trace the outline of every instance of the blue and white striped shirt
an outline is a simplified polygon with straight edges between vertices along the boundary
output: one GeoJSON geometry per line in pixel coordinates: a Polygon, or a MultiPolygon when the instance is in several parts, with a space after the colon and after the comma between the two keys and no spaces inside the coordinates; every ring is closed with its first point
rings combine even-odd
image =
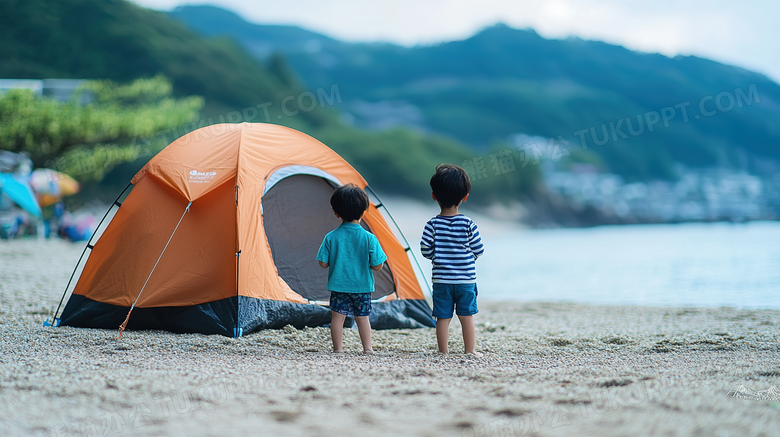
{"type": "Polygon", "coordinates": [[[426,223],[420,244],[422,255],[433,262],[433,283],[464,284],[476,283],[476,275],[475,260],[484,253],[484,248],[477,225],[468,217],[462,214],[452,216],[435,216],[426,223]]]}

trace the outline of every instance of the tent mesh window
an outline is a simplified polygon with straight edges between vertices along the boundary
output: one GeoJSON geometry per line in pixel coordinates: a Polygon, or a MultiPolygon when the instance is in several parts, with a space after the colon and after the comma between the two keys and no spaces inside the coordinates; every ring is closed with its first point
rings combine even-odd
{"type": "MultiPolygon", "coordinates": [[[[340,220],[334,216],[329,200],[335,190],[332,184],[321,177],[308,175],[295,175],[279,180],[263,197],[263,221],[266,234],[279,275],[296,292],[308,300],[328,300],[330,295],[326,287],[327,283],[327,269],[321,269],[316,260],[316,254],[325,235],[340,225],[340,220]]],[[[386,264],[381,271],[375,273],[375,291],[372,295],[372,299],[378,299],[395,292],[394,279],[386,264]]],[[[364,228],[371,231],[364,223],[364,228]]]]}

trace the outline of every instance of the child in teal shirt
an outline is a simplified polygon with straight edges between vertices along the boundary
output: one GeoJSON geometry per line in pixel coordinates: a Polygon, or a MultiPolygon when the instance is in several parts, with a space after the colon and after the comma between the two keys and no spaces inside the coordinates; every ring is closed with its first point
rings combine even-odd
{"type": "Polygon", "coordinates": [[[368,197],[362,189],[352,183],[337,189],[331,197],[330,202],[335,215],[342,220],[342,224],[325,236],[317,255],[320,266],[328,269],[328,280],[327,289],[331,292],[330,307],[332,312],[331,333],[334,353],[343,353],[343,326],[347,315],[353,314],[356,321],[364,353],[372,353],[371,338],[371,329],[369,319],[371,304],[371,295],[374,290],[374,276],[372,270],[379,271],[387,259],[376,237],[361,226],[359,222],[369,206],[368,197]]]}

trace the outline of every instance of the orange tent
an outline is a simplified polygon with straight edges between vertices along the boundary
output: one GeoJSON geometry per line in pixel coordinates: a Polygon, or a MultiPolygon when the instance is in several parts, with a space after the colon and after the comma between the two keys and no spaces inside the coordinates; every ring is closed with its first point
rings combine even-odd
{"type": "MultiPolygon", "coordinates": [[[[62,325],[102,328],[118,328],[132,307],[128,329],[155,329],[235,336],[263,328],[317,326],[330,322],[330,311],[322,304],[328,302],[327,271],[320,268],[314,258],[324,235],[341,223],[332,213],[328,199],[337,186],[352,182],[372,193],[364,178],[339,155],[317,140],[295,130],[275,124],[218,124],[196,130],[177,139],[148,162],[131,180],[132,190],[121,204],[118,200],[109,212],[115,212],[102,234],[94,236],[87,245],[88,257],[58,322],[62,325]]],[[[376,288],[370,320],[374,328],[422,327],[435,325],[410,260],[408,244],[402,245],[380,211],[381,203],[374,195],[362,225],[375,234],[388,257],[386,267],[376,274],[376,288]]]]}

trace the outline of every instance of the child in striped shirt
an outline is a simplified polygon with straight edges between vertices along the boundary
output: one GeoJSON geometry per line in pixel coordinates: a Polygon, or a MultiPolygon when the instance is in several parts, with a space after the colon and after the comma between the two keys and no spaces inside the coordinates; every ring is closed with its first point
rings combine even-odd
{"type": "Polygon", "coordinates": [[[485,252],[477,226],[470,218],[458,212],[459,205],[468,198],[471,187],[469,176],[464,169],[456,165],[440,164],[430,182],[433,199],[439,203],[441,212],[426,223],[421,240],[421,252],[425,258],[432,260],[433,266],[433,316],[436,320],[436,332],[438,347],[441,353],[448,353],[448,329],[454,310],[461,322],[466,353],[481,356],[475,349],[476,336],[473,315],[478,312],[476,299],[477,295],[475,260],[485,252]]]}

